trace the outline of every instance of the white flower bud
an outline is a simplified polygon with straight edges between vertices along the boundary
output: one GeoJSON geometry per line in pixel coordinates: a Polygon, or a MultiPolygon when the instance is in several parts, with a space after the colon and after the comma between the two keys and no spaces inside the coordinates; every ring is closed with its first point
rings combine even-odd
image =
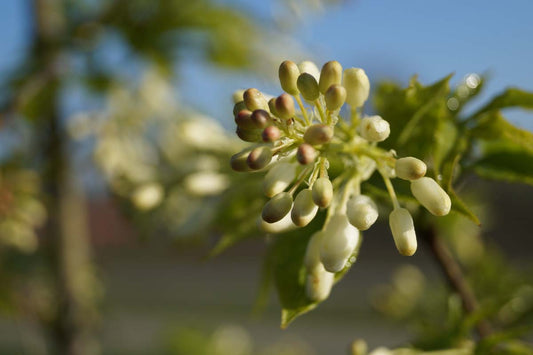
{"type": "Polygon", "coordinates": [[[279,73],[278,71],[280,83],[284,91],[292,95],[298,95],[297,79],[300,74],[298,67],[294,62],[287,60],[282,62],[279,68],[279,73]]]}
{"type": "Polygon", "coordinates": [[[272,197],[284,191],[290,184],[294,179],[296,175],[296,166],[293,164],[285,162],[280,162],[273,166],[268,172],[265,176],[263,183],[263,188],[264,194],[268,197],[272,197]]]}
{"type": "Polygon", "coordinates": [[[347,204],[347,211],[346,209],[347,216],[351,224],[361,231],[367,230],[374,224],[378,217],[378,213],[377,206],[371,198],[365,195],[359,195],[351,198],[350,199],[347,204]]]}
{"type": "Polygon", "coordinates": [[[431,213],[436,216],[443,216],[449,214],[451,207],[451,200],[447,193],[442,188],[434,179],[427,177],[423,177],[411,182],[411,191],[415,198],[431,213]]]}
{"type": "Polygon", "coordinates": [[[298,64],[298,66],[300,73],[306,73],[310,74],[318,81],[320,76],[320,72],[316,64],[310,61],[303,61],[298,64]]]}
{"type": "Polygon", "coordinates": [[[325,98],[326,106],[329,111],[334,111],[340,109],[344,103],[346,98],[346,91],[344,87],[338,84],[335,84],[330,86],[327,90],[325,94],[325,98]]]}
{"type": "Polygon", "coordinates": [[[359,128],[361,136],[365,139],[372,142],[380,142],[385,140],[390,134],[390,126],[388,122],[377,115],[365,117],[361,120],[359,128]]]}
{"type": "Polygon", "coordinates": [[[267,222],[270,223],[278,222],[289,213],[292,207],[293,202],[292,197],[289,193],[285,192],[281,192],[268,201],[263,208],[262,213],[262,219],[267,222]]]}
{"type": "Polygon", "coordinates": [[[396,176],[402,179],[407,180],[415,180],[420,178],[424,176],[426,172],[427,168],[425,163],[417,158],[411,157],[405,157],[397,160],[395,164],[395,168],[396,176]]]}
{"type": "Polygon", "coordinates": [[[324,94],[329,87],[334,84],[341,84],[342,76],[342,67],[340,63],[336,61],[330,61],[325,63],[321,70],[319,82],[319,88],[320,92],[324,94]]]}
{"type": "Polygon", "coordinates": [[[332,288],[334,281],[335,274],[330,272],[326,271],[322,265],[317,268],[312,272],[307,274],[306,285],[306,295],[311,301],[318,302],[322,301],[328,298],[332,288]]]}
{"type": "Polygon", "coordinates": [[[359,231],[349,223],[347,216],[344,214],[338,213],[332,216],[324,231],[324,236],[320,248],[320,259],[326,270],[332,272],[338,272],[342,270],[357,245],[359,238],[359,231]]]}
{"type": "Polygon", "coordinates": [[[308,243],[304,260],[304,264],[308,273],[310,273],[317,268],[324,268],[320,260],[320,250],[322,242],[324,235],[324,231],[316,231],[311,237],[308,243]]]}
{"type": "Polygon", "coordinates": [[[324,208],[329,206],[333,197],[333,187],[331,181],[327,178],[323,177],[317,179],[314,184],[312,188],[312,195],[314,203],[320,207],[324,208]]]}
{"type": "Polygon", "coordinates": [[[417,247],[417,243],[413,220],[408,210],[404,208],[395,208],[389,216],[389,224],[397,248],[400,253],[405,256],[412,256],[416,251],[417,247]]]}
{"type": "Polygon", "coordinates": [[[289,213],[279,221],[273,223],[269,223],[265,221],[260,217],[258,218],[258,222],[260,229],[267,233],[277,234],[287,232],[297,228],[294,224],[291,219],[290,213],[289,213]]]}
{"type": "Polygon", "coordinates": [[[327,125],[319,124],[316,124],[309,126],[304,134],[304,141],[309,144],[314,145],[318,145],[322,144],[327,143],[332,139],[334,133],[333,128],[327,125]]]}
{"type": "Polygon", "coordinates": [[[313,202],[312,195],[312,191],[309,189],[304,189],[298,193],[295,199],[293,208],[291,212],[291,216],[293,223],[300,227],[304,227],[312,221],[316,214],[318,210],[318,206],[313,202]]]}
{"type": "Polygon", "coordinates": [[[343,80],[343,86],[345,87],[347,95],[346,98],[346,103],[347,103],[354,108],[361,107],[368,98],[370,89],[370,84],[368,78],[365,73],[363,69],[357,68],[349,68],[344,71],[343,80]]]}

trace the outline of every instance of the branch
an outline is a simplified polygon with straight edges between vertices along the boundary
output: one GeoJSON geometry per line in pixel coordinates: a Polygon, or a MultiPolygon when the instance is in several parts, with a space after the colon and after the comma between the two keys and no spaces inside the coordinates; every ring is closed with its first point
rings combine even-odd
{"type": "MultiPolygon", "coordinates": [[[[475,313],[479,307],[477,300],[463,273],[459,264],[455,259],[450,251],[443,241],[437,236],[433,228],[427,228],[421,233],[424,240],[428,242],[431,251],[435,259],[439,265],[447,280],[450,286],[461,298],[464,310],[469,314],[475,313]]],[[[482,319],[477,322],[477,331],[480,337],[484,338],[492,333],[492,328],[488,321],[482,319]]]]}

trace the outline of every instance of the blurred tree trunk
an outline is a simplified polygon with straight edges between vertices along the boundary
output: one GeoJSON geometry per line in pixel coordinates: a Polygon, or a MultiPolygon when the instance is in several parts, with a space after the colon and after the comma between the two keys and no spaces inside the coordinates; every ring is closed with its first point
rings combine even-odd
{"type": "Polygon", "coordinates": [[[38,63],[38,71],[46,77],[45,89],[50,100],[44,104],[39,114],[42,123],[37,125],[38,129],[42,129],[43,147],[45,173],[43,177],[49,219],[46,226],[44,243],[52,277],[52,286],[55,305],[52,317],[44,322],[50,332],[51,342],[51,351],[55,354],[93,354],[98,352],[93,333],[97,315],[95,303],[98,289],[91,260],[86,217],[85,202],[81,193],[75,186],[74,177],[69,169],[68,140],[61,123],[60,110],[62,69],[62,51],[67,34],[62,0],[34,0],[33,5],[35,33],[34,58],[38,63]]]}

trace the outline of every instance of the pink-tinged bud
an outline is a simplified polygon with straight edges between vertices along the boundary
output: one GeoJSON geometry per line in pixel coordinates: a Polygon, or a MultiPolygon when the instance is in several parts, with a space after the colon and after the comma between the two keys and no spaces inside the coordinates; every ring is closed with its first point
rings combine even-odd
{"type": "Polygon", "coordinates": [[[411,191],[415,198],[431,213],[436,216],[443,216],[449,214],[451,207],[451,200],[447,193],[442,188],[434,179],[427,177],[423,177],[411,182],[411,191]]]}
{"type": "Polygon", "coordinates": [[[247,163],[250,168],[254,170],[258,170],[263,168],[271,162],[272,156],[271,148],[264,146],[258,147],[252,150],[248,156],[247,163]]]}
{"type": "Polygon", "coordinates": [[[261,135],[260,131],[243,129],[241,127],[237,127],[236,132],[237,136],[242,140],[246,142],[257,142],[261,140],[261,135]]]}
{"type": "Polygon", "coordinates": [[[318,154],[316,150],[310,144],[304,143],[298,147],[297,152],[297,159],[300,164],[305,165],[309,164],[315,161],[316,158],[318,154]]]}
{"type": "Polygon", "coordinates": [[[413,220],[408,210],[404,208],[396,208],[391,213],[389,217],[389,223],[394,240],[399,253],[405,256],[412,256],[416,251],[417,247],[417,243],[413,220]]]}
{"type": "Polygon", "coordinates": [[[329,126],[321,124],[316,124],[309,126],[304,134],[304,141],[309,144],[314,145],[318,145],[322,144],[327,143],[332,139],[333,135],[333,128],[329,126]]]}
{"type": "Polygon", "coordinates": [[[255,128],[259,129],[263,129],[264,128],[268,125],[270,120],[270,116],[268,112],[264,110],[260,109],[254,111],[251,115],[251,119],[253,124],[255,128]]]}
{"type": "Polygon", "coordinates": [[[340,63],[336,61],[330,61],[325,63],[321,70],[319,82],[319,88],[320,92],[324,94],[328,88],[332,85],[337,84],[341,84],[342,76],[342,67],[340,63]]]}
{"type": "Polygon", "coordinates": [[[278,194],[266,203],[262,211],[262,218],[265,222],[270,223],[274,223],[279,221],[283,219],[290,211],[292,207],[293,200],[291,195],[287,192],[283,192],[278,194]]]}
{"type": "Polygon", "coordinates": [[[256,128],[251,118],[252,112],[248,110],[240,110],[235,117],[235,122],[239,128],[246,130],[252,130],[256,128]]]}
{"type": "Polygon", "coordinates": [[[295,114],[294,102],[293,98],[289,95],[285,93],[277,97],[275,104],[276,111],[278,116],[279,117],[283,119],[288,119],[292,118],[295,114]]]}
{"type": "Polygon", "coordinates": [[[265,142],[274,142],[278,140],[281,136],[281,131],[275,126],[267,126],[263,131],[261,137],[262,135],[262,140],[265,142]]]}
{"type": "Polygon", "coordinates": [[[330,272],[339,272],[344,268],[347,261],[352,254],[359,240],[359,232],[355,227],[350,224],[346,215],[339,213],[332,216],[328,224],[324,230],[324,235],[320,250],[320,259],[326,270],[330,272]]]}
{"type": "Polygon", "coordinates": [[[260,91],[254,88],[250,88],[250,89],[245,90],[243,96],[246,107],[251,111],[253,111],[259,109],[267,109],[268,107],[266,100],[260,91]]]}
{"type": "Polygon", "coordinates": [[[298,67],[294,62],[287,60],[282,62],[279,68],[279,77],[280,83],[284,91],[292,95],[298,95],[297,79],[300,74],[298,67]]]}
{"type": "Polygon", "coordinates": [[[246,150],[235,154],[231,157],[230,163],[231,167],[234,171],[241,172],[246,172],[251,170],[248,165],[247,163],[247,159],[250,152],[250,151],[246,150]]]}

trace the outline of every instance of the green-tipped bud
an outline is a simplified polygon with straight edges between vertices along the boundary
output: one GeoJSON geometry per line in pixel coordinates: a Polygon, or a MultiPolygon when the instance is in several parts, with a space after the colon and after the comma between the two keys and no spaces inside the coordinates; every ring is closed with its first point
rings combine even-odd
{"type": "Polygon", "coordinates": [[[389,225],[397,248],[400,254],[407,256],[411,256],[416,252],[417,246],[417,240],[413,220],[408,210],[404,208],[395,208],[389,216],[389,225]]]}
{"type": "Polygon", "coordinates": [[[275,106],[276,104],[276,98],[272,98],[268,101],[268,106],[269,110],[273,116],[278,116],[277,111],[275,106]]]}
{"type": "Polygon", "coordinates": [[[319,82],[319,91],[324,94],[331,85],[336,84],[341,84],[342,74],[342,67],[340,63],[336,61],[330,61],[325,63],[321,70],[319,82]]]}
{"type": "Polygon", "coordinates": [[[451,207],[451,200],[447,193],[442,188],[434,179],[427,177],[423,177],[411,182],[411,191],[415,198],[431,213],[436,216],[443,216],[449,214],[451,207]]]}
{"type": "Polygon", "coordinates": [[[295,114],[294,102],[293,98],[289,95],[285,93],[283,94],[282,94],[276,98],[275,106],[278,117],[282,118],[283,119],[288,119],[292,118],[295,114]]]}
{"type": "Polygon", "coordinates": [[[260,217],[258,218],[259,224],[260,229],[267,233],[272,233],[274,234],[286,232],[296,229],[297,227],[292,221],[289,213],[279,221],[273,223],[269,223],[265,221],[260,217]]]}
{"type": "Polygon", "coordinates": [[[416,158],[412,157],[405,157],[397,160],[395,164],[395,168],[396,176],[402,179],[407,180],[415,180],[419,179],[425,175],[427,169],[426,164],[422,161],[416,158]]]}
{"type": "Polygon", "coordinates": [[[332,139],[334,133],[333,128],[327,125],[321,124],[315,124],[308,127],[303,137],[305,142],[311,145],[318,145],[322,144],[327,143],[332,139]]]}
{"type": "Polygon", "coordinates": [[[242,101],[243,101],[243,95],[245,90],[241,89],[235,91],[232,96],[233,102],[236,104],[242,101]]]}
{"type": "Polygon", "coordinates": [[[252,150],[249,155],[247,159],[247,163],[250,168],[254,170],[258,170],[263,168],[269,164],[272,158],[272,152],[270,147],[262,146],[263,147],[258,147],[252,150]]]}
{"type": "Polygon", "coordinates": [[[239,128],[246,130],[252,130],[256,128],[251,118],[252,112],[246,109],[244,110],[239,111],[235,117],[235,122],[239,128]]]}
{"type": "Polygon", "coordinates": [[[271,200],[266,203],[262,211],[262,218],[265,222],[270,223],[274,223],[279,221],[289,213],[291,209],[293,201],[291,195],[286,192],[282,192],[273,197],[271,200]]]}
{"type": "Polygon", "coordinates": [[[325,301],[323,300],[327,299],[331,291],[334,281],[335,274],[327,271],[322,267],[316,269],[312,272],[307,274],[306,285],[306,295],[311,301],[318,302],[325,301]]]}
{"type": "Polygon", "coordinates": [[[312,190],[312,195],[314,203],[320,207],[325,208],[329,206],[333,197],[333,187],[331,181],[327,178],[323,177],[317,179],[313,185],[312,190]]]}
{"type": "Polygon", "coordinates": [[[261,132],[256,130],[252,130],[242,129],[241,127],[237,127],[236,132],[237,136],[242,140],[246,142],[257,142],[261,140],[261,132]]]}
{"type": "Polygon", "coordinates": [[[310,144],[304,143],[298,147],[296,156],[299,163],[303,165],[306,165],[311,163],[314,162],[317,156],[318,155],[316,150],[310,144]]]}
{"type": "Polygon", "coordinates": [[[307,73],[303,73],[298,77],[297,84],[299,90],[302,95],[306,100],[311,101],[315,101],[319,96],[318,82],[311,74],[307,73]]]}
{"type": "Polygon", "coordinates": [[[324,231],[324,236],[320,248],[320,259],[326,270],[330,272],[339,272],[344,268],[347,261],[352,254],[359,240],[359,231],[349,223],[347,216],[345,214],[337,213],[332,216],[324,231]]]}
{"type": "Polygon", "coordinates": [[[346,98],[346,91],[344,87],[338,84],[334,84],[329,87],[325,94],[325,98],[326,106],[329,111],[334,111],[340,109],[344,103],[346,98]]]}
{"type": "Polygon", "coordinates": [[[296,174],[296,165],[285,162],[280,162],[273,166],[265,176],[263,183],[263,188],[264,194],[268,197],[272,197],[284,191],[290,184],[295,178],[296,174]]]}
{"type": "Polygon", "coordinates": [[[251,111],[253,111],[259,109],[268,109],[268,105],[262,93],[258,90],[254,88],[251,88],[244,91],[243,96],[246,107],[251,111]]]}
{"type": "Polygon", "coordinates": [[[343,80],[343,86],[345,87],[347,95],[346,98],[346,102],[353,108],[357,108],[363,106],[364,102],[368,99],[370,88],[370,84],[368,78],[363,69],[357,68],[349,68],[344,71],[343,80]]]}
{"type": "Polygon", "coordinates": [[[318,210],[318,206],[313,202],[312,193],[311,189],[304,189],[298,193],[294,201],[294,206],[291,213],[291,217],[294,224],[300,227],[304,227],[312,221],[316,214],[318,210]]]}
{"type": "Polygon", "coordinates": [[[251,120],[255,128],[260,129],[262,129],[268,126],[270,120],[270,116],[268,112],[264,110],[260,109],[253,111],[251,115],[251,120]]]}
{"type": "Polygon", "coordinates": [[[361,231],[367,230],[374,224],[378,217],[378,212],[377,207],[370,197],[363,195],[360,195],[353,197],[348,201],[346,213],[349,220],[351,224],[361,231]]]}
{"type": "Polygon", "coordinates": [[[274,142],[278,140],[281,136],[281,131],[275,126],[267,126],[262,132],[261,136],[263,141],[266,142],[274,142]]]}
{"type": "Polygon", "coordinates": [[[236,116],[239,112],[243,110],[247,110],[247,108],[243,100],[242,100],[238,102],[234,105],[233,111],[233,115],[236,116]]]}
{"type": "Polygon", "coordinates": [[[251,170],[248,165],[247,163],[247,159],[250,152],[250,151],[246,150],[235,154],[231,157],[230,162],[231,167],[234,171],[241,172],[246,172],[251,170]]]}
{"type": "Polygon", "coordinates": [[[300,73],[306,73],[310,74],[318,81],[320,76],[320,72],[316,64],[311,61],[303,61],[298,64],[298,67],[300,71],[300,73]]]}
{"type": "Polygon", "coordinates": [[[383,141],[389,137],[390,133],[390,126],[388,122],[377,115],[365,117],[361,120],[359,128],[361,136],[365,139],[372,142],[379,142],[383,141]]]}
{"type": "Polygon", "coordinates": [[[292,95],[298,95],[299,91],[296,83],[300,72],[297,65],[291,61],[287,60],[282,62],[279,68],[279,77],[280,83],[284,91],[292,95]]]}

